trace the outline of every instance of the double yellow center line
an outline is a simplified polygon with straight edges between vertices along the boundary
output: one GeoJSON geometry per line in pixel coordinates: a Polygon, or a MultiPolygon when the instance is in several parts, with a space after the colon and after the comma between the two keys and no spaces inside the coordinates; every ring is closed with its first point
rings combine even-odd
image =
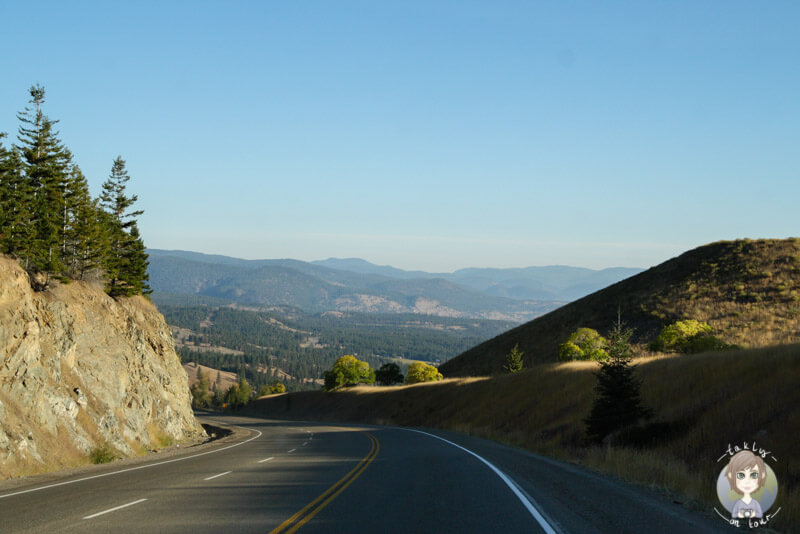
{"type": "Polygon", "coordinates": [[[378,440],[368,432],[364,432],[371,442],[371,447],[369,452],[359,463],[359,464],[322,494],[280,525],[270,532],[270,534],[293,534],[310,520],[333,500],[357,478],[361,475],[378,454],[380,447],[378,440]]]}

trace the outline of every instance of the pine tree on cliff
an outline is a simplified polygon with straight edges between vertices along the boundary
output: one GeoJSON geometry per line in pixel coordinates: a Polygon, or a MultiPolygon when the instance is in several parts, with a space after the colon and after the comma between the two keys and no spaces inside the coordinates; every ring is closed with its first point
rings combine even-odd
{"type": "Polygon", "coordinates": [[[24,111],[18,114],[18,118],[21,122],[18,132],[18,149],[22,156],[24,176],[31,193],[28,209],[31,229],[31,240],[25,258],[26,267],[51,273],[61,271],[62,218],[67,171],[71,165],[71,155],[61,144],[53,127],[58,122],[50,120],[40,109],[45,101],[45,89],[39,85],[31,87],[29,91],[34,108],[26,107],[24,111]]]}
{"type": "Polygon", "coordinates": [[[87,181],[80,169],[75,165],[70,174],[65,200],[66,206],[64,224],[63,252],[64,262],[70,275],[81,280],[85,279],[86,274],[96,269],[102,268],[104,259],[108,256],[109,243],[106,229],[111,226],[109,220],[96,201],[91,198],[87,181]]]}
{"type": "Polygon", "coordinates": [[[23,173],[23,163],[18,150],[14,149],[7,150],[0,145],[0,252],[19,258],[23,260],[23,267],[26,267],[24,259],[28,257],[32,241],[32,228],[29,210],[32,203],[32,193],[23,173]]]}
{"type": "Polygon", "coordinates": [[[126,296],[150,291],[147,285],[147,255],[136,224],[136,217],[142,214],[143,210],[130,210],[138,198],[136,195],[128,196],[125,189],[130,178],[125,167],[125,161],[118,156],[113,163],[111,173],[107,181],[103,184],[100,198],[102,206],[109,217],[109,249],[104,265],[108,278],[107,292],[113,296],[126,296]]]}
{"type": "Polygon", "coordinates": [[[152,292],[148,284],[149,278],[147,271],[149,263],[144,244],[139,232],[137,224],[133,223],[130,230],[128,246],[123,256],[125,260],[119,273],[119,277],[130,290],[128,294],[148,294],[152,292]]]}

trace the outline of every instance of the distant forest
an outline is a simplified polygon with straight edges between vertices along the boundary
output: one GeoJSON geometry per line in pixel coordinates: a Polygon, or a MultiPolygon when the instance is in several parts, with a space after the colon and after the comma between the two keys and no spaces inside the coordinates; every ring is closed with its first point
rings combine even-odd
{"type": "Polygon", "coordinates": [[[404,369],[410,360],[440,363],[457,355],[471,347],[508,329],[513,323],[502,321],[445,318],[415,314],[375,314],[357,313],[335,314],[308,314],[298,310],[282,312],[244,310],[218,306],[187,306],[166,304],[157,293],[154,298],[169,324],[186,330],[180,338],[177,351],[184,362],[194,361],[213,368],[237,373],[256,389],[277,379],[285,383],[289,391],[320,388],[313,380],[320,378],[342,354],[354,354],[375,369],[393,360],[404,369]]]}
{"type": "Polygon", "coordinates": [[[16,143],[7,148],[2,143],[7,134],[0,131],[0,252],[13,257],[29,272],[35,289],[46,289],[51,275],[65,281],[93,276],[105,279],[107,292],[113,296],[149,293],[147,268],[148,259],[136,220],[143,212],[132,208],[138,196],[126,194],[126,185],[130,178],[122,158],[118,157],[113,161],[110,174],[98,199],[91,197],[86,179],[70,152],[61,141],[54,127],[59,122],[44,115],[45,89],[36,84],[29,89],[29,106],[17,114],[19,124],[16,143]]]}

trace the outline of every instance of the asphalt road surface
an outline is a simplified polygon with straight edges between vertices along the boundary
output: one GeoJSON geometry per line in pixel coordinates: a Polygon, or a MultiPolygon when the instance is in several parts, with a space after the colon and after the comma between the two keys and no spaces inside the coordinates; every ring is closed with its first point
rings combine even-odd
{"type": "Polygon", "coordinates": [[[204,422],[214,421],[239,427],[235,434],[206,445],[185,448],[182,452],[97,466],[67,474],[54,474],[0,482],[0,533],[26,532],[271,533],[476,533],[605,532],[622,533],[731,532],[723,521],[690,512],[658,496],[584,470],[484,440],[449,433],[369,426],[302,423],[216,415],[199,417],[204,422]]]}

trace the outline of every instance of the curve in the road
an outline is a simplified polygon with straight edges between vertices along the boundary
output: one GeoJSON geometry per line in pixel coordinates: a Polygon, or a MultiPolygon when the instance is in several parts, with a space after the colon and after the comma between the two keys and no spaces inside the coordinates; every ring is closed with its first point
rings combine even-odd
{"type": "Polygon", "coordinates": [[[472,451],[437,435],[419,430],[399,427],[396,427],[406,431],[419,433],[442,441],[471,455],[487,466],[504,482],[547,534],[560,534],[543,515],[534,503],[533,498],[528,495],[512,480],[504,473],[489,461],[472,451]]]}

